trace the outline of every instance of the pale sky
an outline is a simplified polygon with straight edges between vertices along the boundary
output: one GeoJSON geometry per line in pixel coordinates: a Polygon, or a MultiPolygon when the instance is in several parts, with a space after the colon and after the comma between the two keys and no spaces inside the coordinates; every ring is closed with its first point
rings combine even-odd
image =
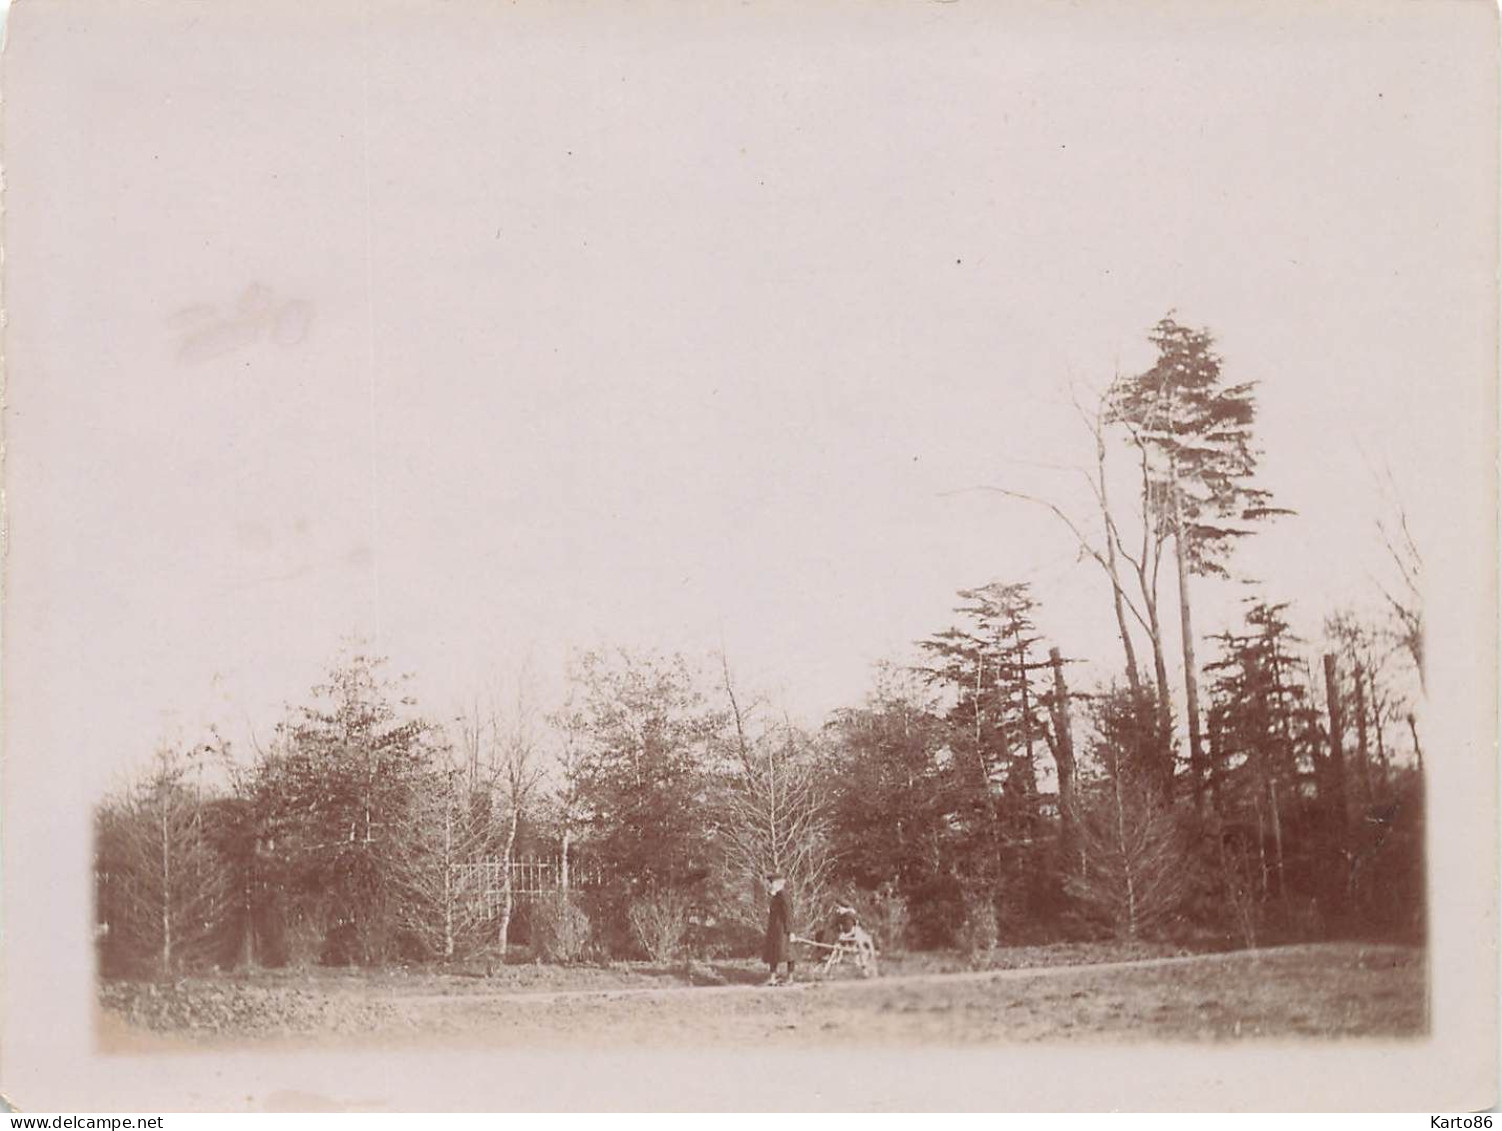
{"type": "MultiPolygon", "coordinates": [[[[1068,391],[1148,364],[1147,329],[1168,310],[1217,332],[1231,380],[1260,380],[1266,483],[1295,510],[1237,560],[1274,598],[1295,600],[1308,630],[1336,605],[1373,601],[1380,468],[1388,467],[1431,549],[1444,537],[1423,509],[1471,473],[1446,458],[1460,387],[1488,379],[1494,161],[1455,113],[1485,75],[1486,53],[1463,49],[1488,22],[1435,17],[1455,4],[1267,5],[1237,16],[1215,3],[1141,8],[899,3],[688,7],[444,6],[269,5],[235,12],[188,3],[113,10],[70,28],[67,5],[20,7],[35,46],[7,60],[8,82],[26,96],[7,120],[8,456],[14,692],[69,687],[77,706],[32,720],[72,771],[102,783],[165,736],[271,727],[283,702],[300,700],[347,633],[369,634],[437,716],[527,659],[555,688],[570,648],[607,644],[706,653],[724,644],[741,678],[810,723],[865,694],[875,660],[910,657],[910,642],[948,625],[955,589],[994,580],[1034,582],[1041,626],[1092,682],[1117,669],[1108,592],[1052,518],[992,496],[945,493],[988,481],[1084,502],[1067,474],[1033,466],[1089,461],[1068,391]],[[236,306],[256,286],[270,314],[236,324],[236,306]]],[[[1225,628],[1227,599],[1204,586],[1201,631],[1225,628]]]]}

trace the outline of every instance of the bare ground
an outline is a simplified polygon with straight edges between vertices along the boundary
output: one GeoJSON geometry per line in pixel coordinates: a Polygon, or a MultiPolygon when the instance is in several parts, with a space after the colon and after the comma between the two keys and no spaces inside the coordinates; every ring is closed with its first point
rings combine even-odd
{"type": "Polygon", "coordinates": [[[758,986],[763,969],[748,962],[659,967],[641,964],[588,967],[509,966],[484,977],[417,971],[273,973],[169,983],[113,982],[101,985],[100,1046],[106,1051],[296,1042],[324,1046],[435,1042],[492,1047],[669,1045],[673,1046],[881,1044],[923,1042],[951,1044],[1121,1039],[1209,1042],[1279,1038],[1417,1037],[1428,1031],[1425,952],[1409,948],[1352,944],[1319,945],[1177,957],[1157,948],[1050,947],[995,951],[978,962],[953,955],[917,955],[883,963],[883,977],[866,982],[841,969],[824,978],[811,969],[793,987],[758,986]]]}

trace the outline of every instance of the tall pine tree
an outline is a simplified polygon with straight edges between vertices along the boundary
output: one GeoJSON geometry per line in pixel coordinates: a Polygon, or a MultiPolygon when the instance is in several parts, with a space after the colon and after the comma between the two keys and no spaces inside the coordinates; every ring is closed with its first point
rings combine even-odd
{"type": "Polygon", "coordinates": [[[1173,538],[1176,558],[1192,787],[1197,807],[1201,809],[1207,768],[1202,729],[1189,576],[1224,576],[1230,550],[1238,539],[1252,532],[1257,521],[1281,512],[1272,506],[1269,493],[1253,483],[1259,459],[1252,439],[1256,410],[1253,383],[1227,384],[1211,332],[1184,327],[1169,315],[1155,326],[1149,337],[1159,354],[1154,365],[1138,376],[1116,383],[1111,419],[1126,425],[1133,442],[1148,459],[1154,489],[1150,495],[1173,538]]]}

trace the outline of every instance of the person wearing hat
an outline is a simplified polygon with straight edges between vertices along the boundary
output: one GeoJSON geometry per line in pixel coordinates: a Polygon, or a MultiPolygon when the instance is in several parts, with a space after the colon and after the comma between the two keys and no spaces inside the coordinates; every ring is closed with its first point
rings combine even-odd
{"type": "Polygon", "coordinates": [[[778,966],[785,962],[787,967],[787,982],[792,983],[794,975],[794,962],[790,946],[792,910],[785,888],[785,878],[780,875],[773,875],[767,878],[767,886],[771,897],[762,959],[769,966],[769,975],[766,985],[779,985],[777,974],[778,966]]]}

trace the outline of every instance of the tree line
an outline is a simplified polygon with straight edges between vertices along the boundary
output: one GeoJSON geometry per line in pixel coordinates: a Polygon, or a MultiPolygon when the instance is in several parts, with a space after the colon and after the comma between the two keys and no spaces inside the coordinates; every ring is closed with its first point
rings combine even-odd
{"type": "Polygon", "coordinates": [[[1048,619],[1027,583],[995,581],[958,591],[952,622],[918,642],[911,662],[882,665],[866,698],[808,729],[736,684],[730,662],[620,651],[576,654],[563,700],[543,709],[524,684],[443,719],[422,712],[380,656],[348,650],[262,746],[243,753],[212,733],[196,746],[160,750],[150,768],[96,807],[96,880],[101,970],[112,975],[282,964],[504,960],[515,945],[548,960],[751,953],[765,907],[759,877],[784,873],[807,931],[835,900],[856,906],[885,948],[957,946],[976,954],[1000,945],[1104,937],[1241,945],[1347,935],[1424,937],[1423,758],[1413,699],[1422,682],[1421,560],[1401,518],[1384,527],[1394,577],[1372,611],[1330,610],[1319,641],[1294,636],[1288,603],[1253,591],[1235,628],[1203,638],[1194,634],[1195,579],[1231,576],[1236,545],[1288,511],[1258,485],[1255,385],[1227,381],[1212,335],[1167,318],[1151,331],[1158,359],[1143,373],[1113,379],[1095,404],[1082,407],[1090,513],[998,485],[994,492],[1055,514],[1104,581],[1122,661],[1114,674],[1076,661],[1040,627],[1048,619]],[[1182,685],[1170,685],[1165,620],[1176,618],[1182,685]],[[548,860],[545,890],[516,881],[523,861],[548,860]]]}

